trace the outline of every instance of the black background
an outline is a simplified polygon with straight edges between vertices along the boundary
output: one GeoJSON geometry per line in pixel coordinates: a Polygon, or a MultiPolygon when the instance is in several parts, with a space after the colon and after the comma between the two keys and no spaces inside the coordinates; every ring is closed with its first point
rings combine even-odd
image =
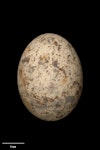
{"type": "Polygon", "coordinates": [[[96,37],[96,29],[95,25],[97,24],[96,20],[96,16],[93,12],[93,7],[89,7],[87,4],[79,3],[75,5],[74,3],[70,4],[63,3],[63,5],[57,3],[54,5],[52,1],[51,5],[47,3],[43,5],[41,4],[35,4],[31,6],[28,3],[26,6],[19,4],[17,8],[15,3],[14,6],[2,12],[1,31],[1,48],[0,52],[1,60],[1,87],[1,122],[1,127],[0,134],[1,142],[17,141],[16,142],[24,141],[28,147],[31,146],[34,148],[35,146],[48,149],[47,146],[52,148],[54,145],[57,147],[61,146],[61,149],[74,146],[74,148],[80,147],[81,149],[80,142],[83,146],[93,142],[89,142],[90,137],[94,137],[93,135],[96,131],[94,124],[97,124],[96,118],[97,114],[97,108],[96,110],[98,100],[96,96],[97,91],[96,86],[98,78],[97,77],[97,52],[98,50],[94,44],[96,37]],[[22,53],[29,42],[34,38],[39,35],[45,33],[51,33],[49,32],[58,34],[62,36],[68,40],[73,46],[76,50],[78,54],[81,61],[83,72],[83,91],[79,102],[77,106],[70,115],[63,119],[59,121],[53,122],[48,122],[40,120],[35,117],[26,109],[21,100],[18,92],[17,83],[17,69],[20,58],[22,53]],[[39,7],[41,6],[41,10],[39,7]]]}

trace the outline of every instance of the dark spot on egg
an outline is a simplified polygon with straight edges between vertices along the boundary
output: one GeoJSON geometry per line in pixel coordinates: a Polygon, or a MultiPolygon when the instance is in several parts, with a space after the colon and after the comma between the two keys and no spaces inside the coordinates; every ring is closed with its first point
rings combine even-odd
{"type": "Polygon", "coordinates": [[[52,55],[54,55],[54,52],[52,52],[52,55]]]}
{"type": "Polygon", "coordinates": [[[51,39],[53,42],[55,38],[53,37],[51,37],[51,39]]]}
{"type": "Polygon", "coordinates": [[[51,57],[47,57],[44,55],[42,56],[40,56],[38,64],[41,65],[45,64],[43,63],[48,63],[50,58],[51,57]]]}
{"type": "Polygon", "coordinates": [[[57,67],[58,63],[58,61],[56,60],[52,62],[52,65],[55,67],[57,67]]]}
{"type": "Polygon", "coordinates": [[[61,45],[58,45],[58,52],[61,48],[61,45]]]}
{"type": "Polygon", "coordinates": [[[46,115],[50,114],[48,113],[50,112],[45,112],[46,115]]]}
{"type": "Polygon", "coordinates": [[[55,105],[56,108],[60,108],[61,106],[61,105],[58,101],[55,105]]]}
{"type": "Polygon", "coordinates": [[[55,46],[58,46],[58,44],[55,40],[54,42],[55,46]]]}
{"type": "Polygon", "coordinates": [[[44,35],[40,40],[41,44],[45,39],[44,35]]]}
{"type": "Polygon", "coordinates": [[[48,88],[50,93],[52,93],[54,91],[55,87],[53,83],[50,83],[50,84],[48,88]]]}
{"type": "Polygon", "coordinates": [[[47,103],[48,102],[48,98],[44,96],[42,96],[44,104],[45,103],[47,103]]]}
{"type": "Polygon", "coordinates": [[[78,86],[79,88],[79,82],[78,81],[74,81],[73,83],[73,87],[78,86]]]}
{"type": "Polygon", "coordinates": [[[62,97],[65,97],[66,99],[67,92],[63,91],[62,93],[62,97]]]}
{"type": "Polygon", "coordinates": [[[22,79],[22,69],[20,67],[19,71],[19,75],[22,79]]]}
{"type": "Polygon", "coordinates": [[[61,112],[57,112],[56,117],[57,118],[63,118],[65,114],[64,114],[61,112]]]}
{"type": "Polygon", "coordinates": [[[73,57],[73,61],[75,61],[76,57],[74,55],[73,57]]]}
{"type": "Polygon", "coordinates": [[[70,55],[68,55],[67,58],[70,58],[70,55]]]}
{"type": "Polygon", "coordinates": [[[60,71],[62,71],[64,74],[66,78],[66,73],[64,69],[62,68],[60,68],[58,67],[60,71]]]}
{"type": "Polygon", "coordinates": [[[26,57],[22,59],[22,63],[28,63],[30,59],[30,57],[26,57]]]}
{"type": "Polygon", "coordinates": [[[79,84],[79,90],[83,89],[82,88],[79,84]]]}
{"type": "Polygon", "coordinates": [[[33,73],[35,69],[34,70],[34,66],[33,66],[29,67],[29,68],[28,72],[31,73],[33,73]]]}
{"type": "Polygon", "coordinates": [[[52,70],[56,73],[58,73],[58,69],[54,69],[52,70]]]}
{"type": "Polygon", "coordinates": [[[70,43],[67,44],[67,45],[70,50],[72,47],[70,43]]]}
{"type": "Polygon", "coordinates": [[[80,95],[78,94],[80,93],[78,89],[76,92],[76,95],[80,95]]]}
{"type": "Polygon", "coordinates": [[[66,103],[71,102],[69,103],[74,103],[75,101],[75,97],[73,96],[67,96],[66,99],[66,103]]]}

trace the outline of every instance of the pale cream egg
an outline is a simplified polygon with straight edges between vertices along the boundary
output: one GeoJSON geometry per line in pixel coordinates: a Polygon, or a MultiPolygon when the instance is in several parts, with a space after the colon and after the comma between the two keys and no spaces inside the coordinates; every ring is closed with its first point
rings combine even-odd
{"type": "Polygon", "coordinates": [[[78,56],[75,50],[71,44],[64,38],[61,36],[57,34],[50,33],[46,33],[41,35],[40,35],[31,41],[29,44],[25,49],[22,55],[18,66],[17,77],[18,88],[22,101],[27,109],[36,117],[46,121],[54,121],[59,120],[65,117],[72,112],[72,111],[76,106],[80,98],[82,92],[83,82],[83,76],[81,64],[78,56]]]}

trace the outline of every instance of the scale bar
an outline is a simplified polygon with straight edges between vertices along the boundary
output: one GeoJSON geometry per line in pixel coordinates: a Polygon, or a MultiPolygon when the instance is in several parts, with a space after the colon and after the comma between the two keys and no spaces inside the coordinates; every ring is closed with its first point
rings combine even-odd
{"type": "Polygon", "coordinates": [[[25,142],[2,142],[2,144],[25,144],[25,142]]]}

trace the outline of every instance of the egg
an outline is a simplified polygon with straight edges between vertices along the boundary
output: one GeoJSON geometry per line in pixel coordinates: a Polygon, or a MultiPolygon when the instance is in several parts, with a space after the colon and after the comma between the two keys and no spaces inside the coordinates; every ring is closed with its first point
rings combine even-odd
{"type": "Polygon", "coordinates": [[[46,33],[38,36],[31,41],[27,46],[23,52],[18,65],[17,78],[18,90],[22,101],[28,111],[38,118],[45,121],[56,121],[62,119],[67,116],[71,113],[78,103],[82,92],[83,82],[83,76],[81,63],[77,53],[73,47],[69,42],[68,40],[61,36],[57,34],[51,33],[46,33]]]}

